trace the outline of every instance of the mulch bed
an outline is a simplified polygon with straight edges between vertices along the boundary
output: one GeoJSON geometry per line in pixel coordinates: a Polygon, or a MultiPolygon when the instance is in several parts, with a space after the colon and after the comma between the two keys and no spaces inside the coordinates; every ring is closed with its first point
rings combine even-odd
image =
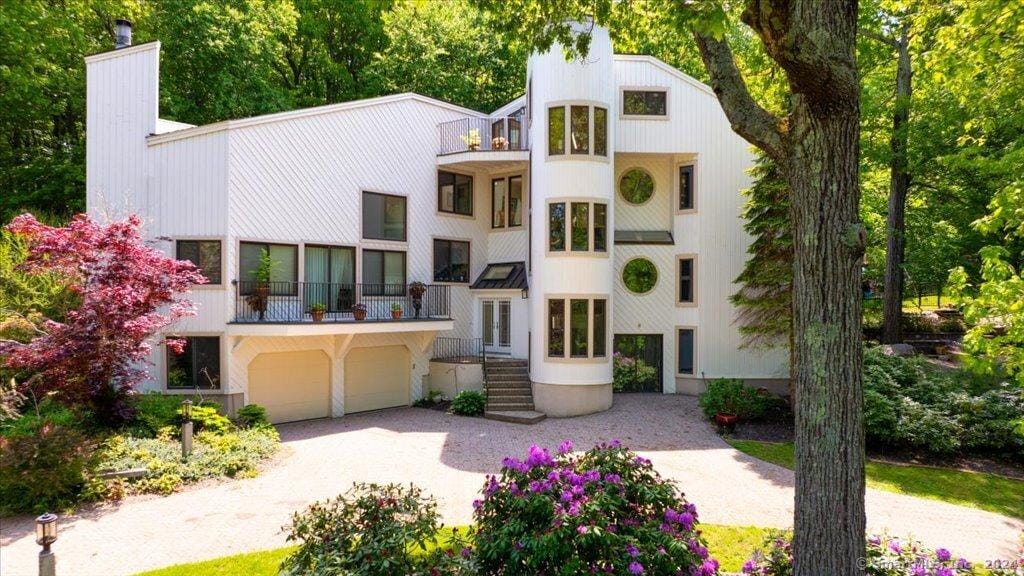
{"type": "MultiPolygon", "coordinates": [[[[870,460],[900,465],[913,465],[989,473],[1024,480],[1024,463],[1000,461],[982,457],[946,457],[940,458],[910,451],[884,451],[876,449],[868,449],[868,455],[870,460]]],[[[780,443],[794,441],[794,426],[792,412],[786,407],[777,407],[772,409],[759,421],[738,423],[730,435],[733,439],[780,443]]]]}

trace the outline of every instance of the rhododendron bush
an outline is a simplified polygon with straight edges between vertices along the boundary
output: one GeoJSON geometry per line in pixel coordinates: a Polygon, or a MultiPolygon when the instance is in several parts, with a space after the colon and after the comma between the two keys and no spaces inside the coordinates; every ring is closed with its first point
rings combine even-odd
{"type": "MultiPolygon", "coordinates": [[[[51,227],[26,214],[14,219],[6,228],[26,240],[30,252],[22,266],[27,273],[57,273],[67,278],[81,299],[81,306],[68,313],[63,322],[49,320],[41,324],[39,335],[26,344],[9,341],[0,342],[0,350],[6,366],[30,376],[25,384],[38,397],[50,393],[62,403],[87,403],[97,417],[106,422],[118,422],[131,416],[129,404],[124,401],[137,384],[147,377],[146,363],[156,335],[180,318],[195,314],[194,305],[178,296],[193,284],[206,282],[191,262],[172,259],[142,239],[140,219],[136,216],[106,225],[99,224],[85,215],[76,216],[66,227],[51,227]]],[[[167,346],[180,351],[183,341],[168,339],[167,346]]]]}
{"type": "Polygon", "coordinates": [[[486,478],[482,500],[474,501],[476,533],[474,556],[482,573],[507,575],[566,574],[662,575],[706,576],[717,574],[719,564],[710,557],[698,530],[697,511],[670,481],[662,479],[648,461],[616,443],[603,444],[585,453],[573,453],[571,443],[564,443],[555,455],[533,445],[524,461],[506,457],[500,475],[486,478]]]}

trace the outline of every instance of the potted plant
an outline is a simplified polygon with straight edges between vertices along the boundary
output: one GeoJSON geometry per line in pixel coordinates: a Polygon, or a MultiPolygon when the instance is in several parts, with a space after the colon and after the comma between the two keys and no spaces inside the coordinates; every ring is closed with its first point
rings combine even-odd
{"type": "Polygon", "coordinates": [[[254,282],[250,293],[246,298],[247,303],[258,315],[260,322],[264,319],[270,292],[270,285],[271,275],[276,263],[271,257],[268,250],[264,249],[261,254],[259,264],[251,273],[254,282]]]}
{"type": "Polygon", "coordinates": [[[427,292],[427,287],[424,283],[416,281],[410,284],[408,290],[409,295],[410,295],[415,312],[415,317],[419,319],[422,303],[422,296],[427,292]]]}
{"type": "Polygon", "coordinates": [[[481,143],[480,131],[477,129],[472,129],[467,133],[460,136],[469,151],[475,151],[479,150],[481,143]]]}
{"type": "Polygon", "coordinates": [[[397,302],[391,304],[391,313],[392,319],[397,320],[402,317],[403,310],[401,304],[397,302]]]}
{"type": "Polygon", "coordinates": [[[310,305],[308,311],[312,318],[313,322],[322,322],[322,321],[327,310],[327,308],[325,304],[321,302],[317,302],[310,305]]]}
{"type": "Polygon", "coordinates": [[[367,314],[367,306],[361,303],[355,303],[351,308],[355,321],[361,321],[365,319],[367,314]]]}
{"type": "Polygon", "coordinates": [[[507,139],[499,136],[492,139],[492,150],[506,150],[508,143],[507,139]]]}
{"type": "Polygon", "coordinates": [[[732,412],[722,410],[715,415],[715,421],[718,426],[727,429],[732,429],[738,421],[738,415],[732,412]]]}

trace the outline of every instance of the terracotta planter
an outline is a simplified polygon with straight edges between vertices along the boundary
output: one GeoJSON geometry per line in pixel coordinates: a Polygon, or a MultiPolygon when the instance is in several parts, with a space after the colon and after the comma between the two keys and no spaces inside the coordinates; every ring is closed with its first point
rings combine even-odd
{"type": "Polygon", "coordinates": [[[716,424],[722,427],[727,428],[732,428],[736,424],[738,420],[738,416],[736,414],[721,412],[715,415],[715,420],[716,424]]]}
{"type": "Polygon", "coordinates": [[[354,319],[357,321],[361,321],[365,320],[367,312],[364,310],[354,310],[353,313],[354,319]]]}
{"type": "Polygon", "coordinates": [[[313,322],[322,322],[324,317],[325,313],[324,311],[311,311],[310,314],[312,318],[313,322]]]}
{"type": "Polygon", "coordinates": [[[392,310],[391,313],[392,319],[397,320],[402,318],[402,311],[400,310],[392,310]]]}

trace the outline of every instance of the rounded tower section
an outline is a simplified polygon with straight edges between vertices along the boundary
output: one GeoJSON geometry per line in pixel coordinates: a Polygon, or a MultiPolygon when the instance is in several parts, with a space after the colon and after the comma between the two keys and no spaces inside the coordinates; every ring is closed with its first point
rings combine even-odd
{"type": "Polygon", "coordinates": [[[589,23],[572,25],[575,32],[592,35],[588,56],[567,61],[559,44],[544,54],[533,53],[528,62],[531,157],[531,262],[530,311],[532,331],[530,356],[535,406],[549,416],[571,416],[607,410],[612,405],[612,326],[614,198],[614,113],[618,96],[614,76],[612,44],[607,29],[589,23]]]}

